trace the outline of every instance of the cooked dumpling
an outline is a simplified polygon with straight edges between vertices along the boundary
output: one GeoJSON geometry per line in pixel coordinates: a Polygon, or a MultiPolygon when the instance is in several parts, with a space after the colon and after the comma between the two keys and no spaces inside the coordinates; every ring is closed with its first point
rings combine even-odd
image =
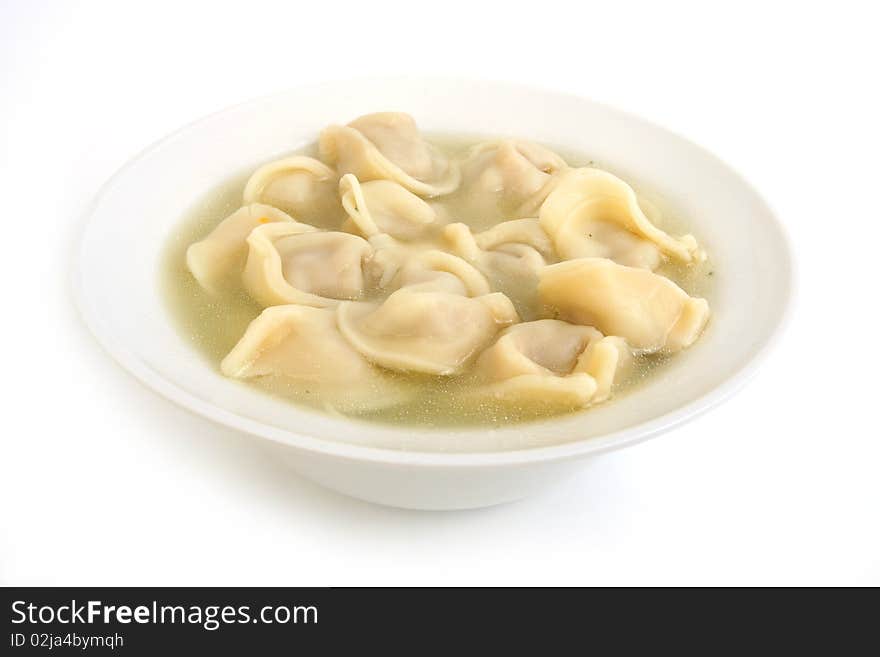
{"type": "Polygon", "coordinates": [[[241,339],[220,364],[223,375],[243,379],[267,376],[284,377],[309,384],[311,391],[328,407],[344,410],[367,410],[389,406],[404,400],[408,393],[407,388],[367,362],[341,335],[336,324],[335,311],[299,305],[284,305],[266,308],[249,326],[241,339]]]}
{"type": "Polygon", "coordinates": [[[380,290],[393,290],[392,283],[400,269],[405,265],[407,261],[425,252],[436,248],[433,243],[424,241],[414,242],[403,242],[383,233],[370,237],[368,241],[373,249],[373,255],[366,267],[370,278],[380,290]]]}
{"type": "Polygon", "coordinates": [[[548,266],[539,273],[539,294],[542,301],[557,311],[560,318],[573,323],[594,326],[606,334],[621,336],[635,349],[647,353],[661,350],[675,352],[692,344],[701,333],[709,317],[709,307],[705,299],[691,297],[672,281],[645,269],[624,266],[603,258],[581,258],[548,266]]]}
{"type": "Polygon", "coordinates": [[[507,261],[517,261],[517,267],[532,271],[537,271],[555,258],[554,248],[549,238],[536,219],[521,219],[503,222],[490,229],[474,235],[466,224],[460,223],[451,224],[444,229],[444,236],[454,252],[470,262],[476,263],[479,269],[494,270],[499,262],[507,261]]]}
{"type": "Polygon", "coordinates": [[[246,185],[243,196],[245,204],[260,202],[279,208],[298,220],[318,227],[336,229],[343,218],[337,194],[338,177],[335,171],[323,163],[313,158],[304,156],[292,156],[268,163],[259,168],[249,179],[246,185]]]}
{"type": "Polygon", "coordinates": [[[631,356],[624,340],[614,337],[605,337],[593,327],[575,325],[559,320],[545,319],[515,325],[504,330],[496,342],[481,354],[474,367],[474,377],[479,384],[475,391],[476,395],[521,404],[546,404],[573,407],[578,407],[608,399],[612,385],[629,363],[631,356]]]}
{"type": "Polygon", "coordinates": [[[357,299],[363,295],[365,284],[363,270],[364,261],[372,254],[372,248],[366,240],[348,233],[319,231],[308,225],[294,222],[261,226],[253,230],[247,239],[249,250],[242,278],[246,290],[258,303],[267,306],[295,303],[317,307],[335,306],[342,299],[357,299]]]}
{"type": "Polygon", "coordinates": [[[469,296],[479,296],[491,292],[488,281],[479,271],[463,259],[438,249],[431,242],[402,242],[384,233],[370,237],[369,242],[373,250],[373,255],[366,267],[369,278],[379,290],[388,293],[403,287],[415,287],[428,291],[442,291],[469,296]]]}
{"type": "Polygon", "coordinates": [[[590,374],[596,382],[597,387],[592,402],[594,403],[607,400],[611,395],[613,385],[619,382],[630,373],[633,363],[633,355],[625,339],[617,336],[607,336],[591,340],[587,347],[581,354],[575,367],[575,371],[584,372],[590,374]]]}
{"type": "Polygon", "coordinates": [[[492,292],[485,276],[473,266],[461,258],[438,249],[430,242],[401,242],[386,234],[381,234],[368,239],[374,251],[373,255],[366,267],[371,281],[383,292],[392,292],[402,287],[415,287],[428,291],[442,291],[469,296],[479,296],[492,292]]]}
{"type": "Polygon", "coordinates": [[[437,213],[431,206],[399,184],[389,180],[375,180],[361,184],[353,174],[346,174],[340,179],[339,188],[343,207],[349,218],[342,228],[369,237],[385,233],[397,239],[408,241],[423,238],[437,224],[437,213]]]}
{"type": "Polygon", "coordinates": [[[552,187],[554,177],[568,167],[565,161],[551,150],[531,142],[519,140],[504,140],[481,144],[472,149],[462,164],[462,191],[467,197],[467,202],[471,211],[492,216],[498,215],[515,218],[534,215],[552,187]]]}
{"type": "Polygon", "coordinates": [[[522,219],[503,222],[486,231],[474,235],[466,224],[459,223],[451,224],[444,229],[444,236],[452,251],[472,264],[488,278],[494,288],[508,295],[513,301],[524,318],[529,319],[535,314],[530,310],[537,305],[537,273],[547,264],[556,260],[552,243],[536,219],[522,219]]]}
{"type": "Polygon", "coordinates": [[[408,114],[388,112],[365,115],[344,126],[330,126],[321,132],[319,143],[320,157],[329,164],[336,167],[340,174],[353,173],[360,181],[385,180],[395,181],[410,191],[424,197],[430,197],[448,193],[458,187],[460,176],[459,168],[438,152],[423,139],[413,119],[408,114]]]}
{"type": "Polygon", "coordinates": [[[263,204],[254,203],[241,208],[225,219],[205,238],[189,246],[186,253],[186,262],[190,271],[202,287],[209,292],[216,293],[230,275],[239,273],[244,265],[248,249],[246,239],[253,229],[263,224],[278,222],[296,224],[292,218],[280,210],[263,204]]]}
{"type": "Polygon", "coordinates": [[[557,251],[563,259],[590,257],[608,258],[620,264],[654,270],[665,255],[684,263],[690,263],[703,257],[694,237],[689,234],[676,239],[655,226],[644,213],[632,188],[613,174],[593,168],[569,170],[560,180],[541,206],[539,216],[541,225],[553,241],[557,251]]]}
{"type": "Polygon", "coordinates": [[[447,292],[472,297],[486,295],[491,292],[490,285],[483,274],[463,259],[443,251],[434,249],[421,252],[408,258],[391,281],[390,289],[406,288],[413,291],[447,292]]]}
{"type": "Polygon", "coordinates": [[[427,292],[401,288],[380,304],[349,302],[342,303],[337,310],[338,325],[342,333],[357,350],[373,363],[395,370],[442,375],[457,374],[480,349],[490,342],[500,328],[519,320],[511,301],[503,294],[495,293],[473,298],[446,292],[427,292]]]}
{"type": "MultiPolygon", "coordinates": [[[[406,113],[376,113],[323,130],[315,154],[286,157],[260,167],[245,184],[245,205],[187,251],[187,265],[203,287],[220,293],[210,299],[178,265],[167,273],[185,277],[180,286],[168,289],[174,304],[185,307],[185,323],[211,353],[234,342],[260,305],[266,308],[221,365],[228,376],[257,379],[256,386],[314,406],[314,401],[362,418],[439,426],[477,422],[495,426],[567,412],[609,399],[617,381],[637,367],[641,379],[668,359],[656,356],[691,346],[705,328],[710,314],[707,302],[682,290],[709,296],[714,278],[694,237],[667,234],[671,222],[615,175],[593,168],[574,168],[552,150],[528,141],[503,137],[478,143],[443,140],[435,148],[406,113]]],[[[207,199],[194,213],[192,227],[199,226],[213,208],[241,190],[232,180],[219,198],[207,199]]],[[[176,250],[192,241],[183,231],[169,247],[176,250]]]]}

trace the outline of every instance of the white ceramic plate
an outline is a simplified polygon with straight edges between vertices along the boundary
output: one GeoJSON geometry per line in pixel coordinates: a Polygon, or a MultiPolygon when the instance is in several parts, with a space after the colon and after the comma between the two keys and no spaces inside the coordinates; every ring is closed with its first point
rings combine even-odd
{"type": "Polygon", "coordinates": [[[700,147],[653,124],[586,99],[500,83],[421,78],[348,81],[304,88],[237,106],[191,124],[147,149],[120,170],[102,189],[90,211],[78,261],[77,294],[82,314],[99,341],[129,372],[168,399],[217,422],[288,446],[293,467],[305,476],[344,493],[380,503],[415,508],[461,508],[482,506],[520,498],[580,465],[582,458],[629,445],[664,432],[725,399],[747,380],[781,328],[791,294],[792,262],[783,230],[765,202],[737,173],[700,147]],[[681,216],[714,261],[713,319],[701,340],[640,389],[590,411],[545,421],[496,429],[421,430],[357,422],[296,407],[221,376],[216,365],[195,352],[173,325],[159,286],[160,254],[187,210],[205,193],[232,174],[312,142],[322,127],[381,109],[411,112],[425,131],[519,136],[585,155],[644,189],[659,193],[665,209],[681,216]]]}

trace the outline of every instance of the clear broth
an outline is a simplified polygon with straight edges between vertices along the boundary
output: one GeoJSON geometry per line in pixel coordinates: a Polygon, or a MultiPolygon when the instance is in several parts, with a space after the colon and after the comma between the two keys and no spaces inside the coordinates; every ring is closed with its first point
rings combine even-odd
{"type": "MultiPolygon", "coordinates": [[[[187,269],[184,256],[189,245],[205,237],[221,221],[241,206],[242,193],[249,175],[250,171],[232,176],[213,189],[195,204],[169,238],[161,266],[161,281],[171,314],[181,334],[219,371],[219,363],[238,342],[250,322],[260,314],[262,308],[251,300],[236,277],[230,280],[221,294],[213,295],[203,290],[187,269]]],[[[526,407],[493,400],[473,401],[464,394],[470,384],[468,375],[441,377],[393,372],[388,375],[411,395],[404,403],[378,410],[360,409],[346,411],[346,415],[376,422],[425,427],[499,426],[539,419],[568,412],[589,412],[589,409],[563,408],[542,404],[538,399],[526,407]]],[[[325,403],[310,384],[281,376],[267,376],[243,382],[295,403],[335,414],[340,412],[325,403]]],[[[714,272],[708,259],[701,263],[685,266],[666,263],[657,271],[675,282],[692,296],[710,297],[714,272]]],[[[670,357],[656,354],[636,357],[633,369],[626,380],[616,385],[612,399],[635,389],[642,382],[657,375],[670,357]]],[[[469,138],[435,135],[430,138],[432,144],[450,157],[455,157],[486,138],[469,138]]],[[[431,201],[454,214],[455,220],[467,223],[477,230],[488,228],[492,222],[463,214],[457,194],[431,201]]],[[[688,232],[678,217],[667,212],[654,196],[649,196],[651,203],[664,211],[655,223],[673,234],[688,232]]],[[[524,320],[536,318],[539,313],[521,290],[511,297],[524,320]]],[[[591,159],[556,149],[571,166],[600,166],[591,159]]],[[[314,155],[315,148],[311,146],[296,153],[314,155]]]]}

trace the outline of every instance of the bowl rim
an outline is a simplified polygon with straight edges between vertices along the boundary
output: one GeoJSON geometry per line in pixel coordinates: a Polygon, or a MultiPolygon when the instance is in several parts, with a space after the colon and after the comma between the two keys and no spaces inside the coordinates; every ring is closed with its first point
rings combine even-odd
{"type": "Polygon", "coordinates": [[[783,290],[784,302],[772,331],[731,376],[721,384],[674,410],[652,419],[610,433],[547,446],[507,450],[460,452],[398,450],[324,439],[272,426],[227,410],[190,393],[154,370],[103,326],[98,312],[89,304],[83,265],[85,245],[93,214],[115,183],[141,160],[195,126],[220,114],[233,113],[289,94],[314,92],[327,85],[370,82],[389,84],[407,82],[406,76],[390,76],[343,78],[296,86],[231,105],[193,120],[150,144],[130,158],[104,182],[80,214],[78,225],[79,234],[73,259],[72,293],[79,316],[100,345],[116,363],[149,389],[179,406],[217,424],[294,448],[356,462],[369,462],[391,466],[456,467],[514,466],[531,463],[552,462],[593,455],[640,443],[685,424],[729,399],[752,379],[775,347],[790,324],[797,295],[797,266],[788,229],[768,201],[737,169],[705,147],[657,122],[582,95],[536,85],[476,78],[431,75],[421,78],[423,82],[483,84],[518,91],[551,95],[584,101],[651,128],[663,131],[702,153],[725,169],[762,204],[780,239],[781,268],[786,274],[783,290]]]}

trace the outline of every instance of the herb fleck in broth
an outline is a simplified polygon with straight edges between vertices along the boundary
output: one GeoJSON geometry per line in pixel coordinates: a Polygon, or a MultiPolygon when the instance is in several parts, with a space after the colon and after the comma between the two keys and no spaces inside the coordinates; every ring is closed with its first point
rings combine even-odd
{"type": "MultiPolygon", "coordinates": [[[[189,245],[205,237],[221,221],[241,206],[242,193],[250,172],[231,177],[210,192],[193,207],[169,239],[161,268],[162,283],[172,316],[183,336],[216,368],[241,338],[249,324],[263,309],[246,294],[240,280],[240,269],[226,281],[218,294],[209,294],[197,282],[187,268],[185,254],[189,245]]],[[[527,405],[482,398],[476,400],[466,393],[474,386],[470,373],[449,377],[387,371],[387,379],[395,387],[407,391],[407,401],[378,410],[371,410],[369,405],[345,409],[345,415],[369,421],[426,427],[497,426],[539,419],[558,414],[586,410],[544,403],[538,398],[527,405]]],[[[241,385],[251,385],[295,403],[336,414],[341,412],[325,403],[317,385],[281,376],[268,375],[244,381],[241,385]]],[[[461,192],[427,200],[443,219],[469,224],[475,232],[489,228],[502,219],[505,209],[499,206],[496,213],[469,214],[461,192]]],[[[707,260],[687,266],[665,262],[657,271],[675,282],[690,295],[708,297],[713,283],[711,262],[707,260]]],[[[524,322],[548,316],[538,301],[534,285],[514,286],[509,281],[489,278],[492,289],[508,294],[524,322]]],[[[661,354],[635,355],[631,374],[615,387],[612,399],[633,390],[646,380],[661,373],[671,357],[661,354]]],[[[450,157],[460,156],[485,139],[435,135],[429,140],[438,150],[450,157]]],[[[651,216],[655,224],[674,235],[689,232],[677,217],[665,214],[651,216]]],[[[601,166],[586,158],[565,152],[565,159],[571,166],[601,166]]],[[[316,149],[311,146],[298,152],[314,157],[316,149]]],[[[367,290],[365,298],[376,296],[376,290],[367,290]]],[[[376,388],[376,396],[382,395],[384,390],[376,388]]]]}

